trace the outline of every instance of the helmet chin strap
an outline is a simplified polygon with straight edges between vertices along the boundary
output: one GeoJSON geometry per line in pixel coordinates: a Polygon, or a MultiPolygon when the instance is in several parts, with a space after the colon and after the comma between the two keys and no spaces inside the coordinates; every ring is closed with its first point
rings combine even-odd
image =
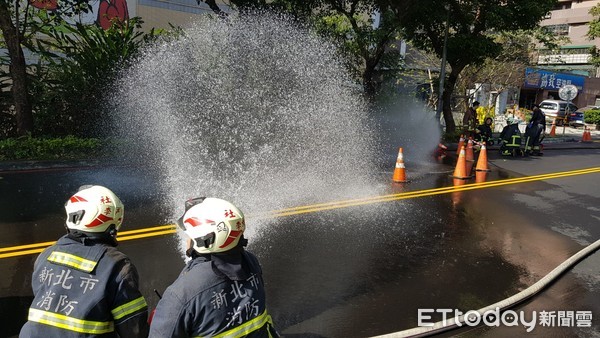
{"type": "Polygon", "coordinates": [[[115,247],[118,245],[117,236],[117,232],[115,224],[111,224],[108,229],[104,232],[99,233],[87,232],[76,230],[71,229],[66,226],[68,236],[72,239],[79,241],[86,246],[90,242],[94,242],[105,243],[115,247]]]}
{"type": "Polygon", "coordinates": [[[217,255],[226,254],[231,252],[238,251],[244,247],[248,246],[248,241],[242,234],[240,237],[238,244],[233,248],[227,251],[223,252],[216,253],[204,254],[197,252],[194,248],[194,241],[190,238],[188,238],[187,247],[186,252],[185,252],[187,257],[193,258],[201,256],[208,257],[212,255],[217,255]]]}

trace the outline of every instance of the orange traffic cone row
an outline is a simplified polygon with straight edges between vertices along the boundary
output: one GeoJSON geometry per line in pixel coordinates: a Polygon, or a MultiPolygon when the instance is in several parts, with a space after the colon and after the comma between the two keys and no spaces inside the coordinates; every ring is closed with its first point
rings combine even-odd
{"type": "Polygon", "coordinates": [[[474,161],[474,156],[473,143],[473,139],[471,138],[469,138],[466,149],[466,161],[474,161]]]}
{"type": "Polygon", "coordinates": [[[550,133],[549,134],[550,137],[555,137],[556,135],[556,124],[555,120],[553,120],[550,133]]]}
{"type": "Polygon", "coordinates": [[[465,154],[465,150],[464,145],[461,149],[454,173],[453,173],[452,177],[456,179],[466,179],[470,178],[470,177],[467,172],[467,167],[465,154]]]}
{"type": "Polygon", "coordinates": [[[491,171],[488,167],[487,154],[486,145],[485,147],[485,142],[483,142],[482,145],[475,170],[478,171],[483,171],[487,172],[491,171]]]}
{"type": "Polygon", "coordinates": [[[400,147],[395,168],[393,175],[393,182],[397,183],[401,183],[408,182],[406,179],[405,167],[403,159],[403,149],[404,148],[400,147]]]}
{"type": "Polygon", "coordinates": [[[465,141],[464,136],[461,134],[458,145],[456,154],[459,155],[461,149],[464,145],[465,141]]]}

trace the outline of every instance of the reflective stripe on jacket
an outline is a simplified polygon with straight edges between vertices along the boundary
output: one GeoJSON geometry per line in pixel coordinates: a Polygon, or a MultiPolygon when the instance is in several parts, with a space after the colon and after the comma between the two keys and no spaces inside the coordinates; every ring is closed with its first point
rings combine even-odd
{"type": "Polygon", "coordinates": [[[138,273],[126,256],[111,246],[91,241],[80,241],[64,236],[54,245],[44,250],[36,260],[32,277],[32,286],[34,293],[34,299],[29,310],[28,321],[22,329],[19,337],[144,337],[148,334],[147,315],[147,303],[138,288],[138,273]]]}

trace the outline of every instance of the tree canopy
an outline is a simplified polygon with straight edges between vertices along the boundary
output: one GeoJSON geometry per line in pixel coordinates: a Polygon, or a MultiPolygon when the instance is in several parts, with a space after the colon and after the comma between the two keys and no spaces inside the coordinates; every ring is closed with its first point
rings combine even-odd
{"type": "Polygon", "coordinates": [[[27,83],[27,67],[23,47],[31,47],[37,33],[42,30],[45,26],[62,17],[68,17],[89,11],[90,7],[88,0],[62,0],[59,6],[55,0],[25,2],[25,6],[19,6],[21,1],[14,1],[0,0],[0,31],[4,40],[8,54],[9,71],[8,75],[12,83],[11,90],[16,120],[16,131],[20,136],[32,131],[34,124],[32,105],[30,101],[30,89],[27,83]]]}
{"type": "MultiPolygon", "coordinates": [[[[402,61],[396,43],[400,38],[400,25],[397,17],[387,7],[383,7],[375,0],[351,0],[347,1],[333,0],[275,0],[271,1],[259,0],[231,0],[231,4],[242,12],[250,10],[265,9],[287,13],[292,15],[300,21],[310,24],[320,35],[329,39],[339,46],[341,54],[344,55],[347,67],[363,85],[365,92],[369,97],[375,94],[383,79],[380,69],[397,70],[402,68],[402,61]]],[[[222,14],[221,9],[212,1],[205,1],[217,14],[222,14]]]]}
{"type": "Polygon", "coordinates": [[[454,131],[456,126],[451,111],[450,100],[460,73],[469,65],[480,65],[488,58],[501,54],[504,49],[510,47],[495,38],[495,33],[534,29],[553,7],[557,0],[433,0],[409,1],[402,4],[391,0],[382,1],[394,11],[398,17],[402,17],[403,34],[418,47],[433,52],[441,58],[443,53],[444,45],[444,32],[448,27],[447,52],[446,59],[450,68],[450,72],[444,84],[444,90],[442,98],[444,118],[447,131],[454,131]]]}

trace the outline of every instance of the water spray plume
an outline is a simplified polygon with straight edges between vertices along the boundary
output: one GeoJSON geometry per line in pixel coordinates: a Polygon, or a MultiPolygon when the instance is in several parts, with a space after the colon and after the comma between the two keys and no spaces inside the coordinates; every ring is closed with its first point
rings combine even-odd
{"type": "Polygon", "coordinates": [[[137,64],[123,79],[116,110],[124,113],[122,125],[124,133],[135,147],[133,152],[144,164],[157,170],[168,200],[164,202],[177,216],[185,199],[198,196],[215,196],[230,200],[248,213],[355,195],[371,195],[369,182],[375,155],[373,130],[369,127],[367,107],[342,65],[334,47],[284,17],[262,13],[240,17],[232,16],[225,20],[203,16],[178,39],[159,43],[146,51],[137,64]]]}

